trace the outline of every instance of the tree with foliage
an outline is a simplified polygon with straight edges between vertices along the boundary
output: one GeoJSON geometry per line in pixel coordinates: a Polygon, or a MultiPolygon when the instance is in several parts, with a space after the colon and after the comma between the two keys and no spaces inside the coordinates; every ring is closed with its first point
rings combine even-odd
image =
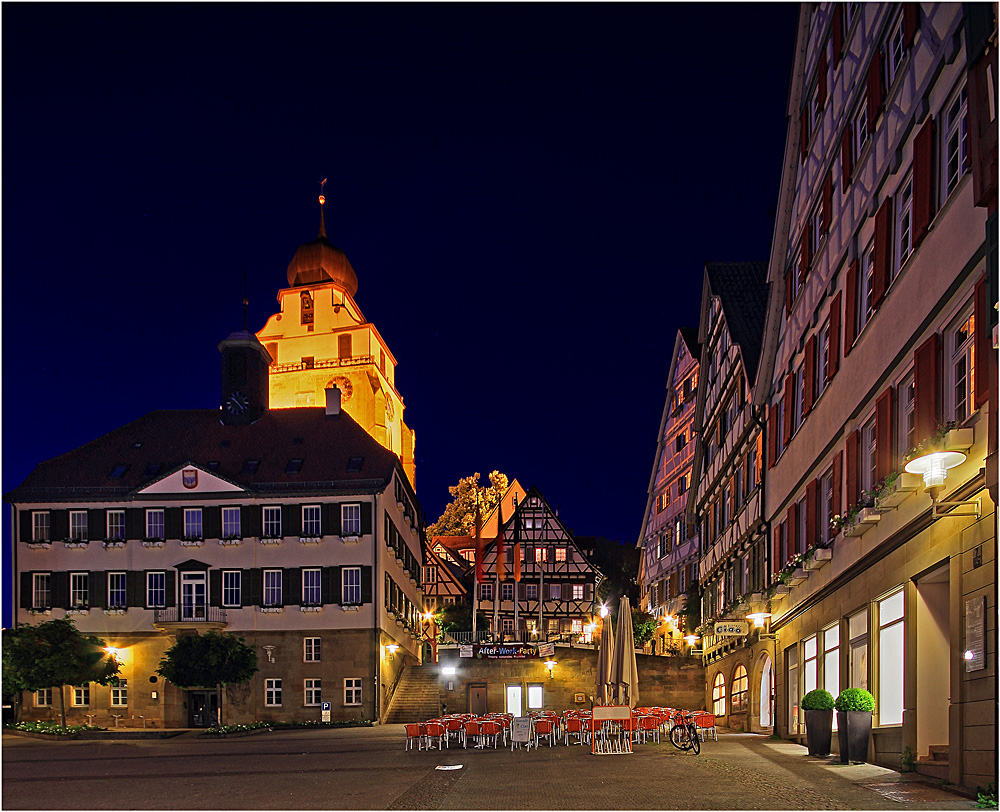
{"type": "Polygon", "coordinates": [[[479,472],[466,477],[461,478],[456,486],[450,486],[448,490],[453,498],[437,521],[426,529],[428,538],[435,536],[459,536],[472,535],[474,531],[477,497],[479,502],[481,513],[484,518],[493,510],[509,487],[508,476],[495,470],[488,475],[489,485],[482,485],[479,472]]]}
{"type": "Polygon", "coordinates": [[[650,613],[637,607],[633,607],[631,611],[633,628],[634,642],[637,647],[641,647],[653,637],[656,627],[656,620],[650,613]]]}
{"type": "Polygon", "coordinates": [[[35,691],[48,688],[58,689],[62,727],[66,726],[65,700],[63,685],[80,685],[91,682],[106,685],[117,677],[119,669],[118,661],[106,653],[104,641],[94,636],[81,633],[71,619],[61,618],[42,623],[36,626],[24,625],[5,631],[3,637],[3,692],[35,691]]]}
{"type": "MultiPolygon", "coordinates": [[[[472,616],[471,607],[466,603],[456,603],[439,608],[435,616],[435,621],[443,633],[450,633],[472,630],[472,616]]],[[[489,628],[489,618],[483,613],[477,611],[477,627],[484,630],[489,628]]]]}
{"type": "Polygon", "coordinates": [[[603,537],[577,537],[577,543],[585,549],[592,548],[591,561],[603,575],[597,590],[598,601],[610,606],[616,604],[621,597],[627,595],[634,606],[638,601],[638,586],[637,582],[640,554],[634,543],[614,541],[603,537]]]}
{"type": "Polygon", "coordinates": [[[222,707],[222,686],[246,683],[259,670],[256,651],[246,644],[242,636],[211,631],[201,635],[195,634],[181,636],[173,646],[165,652],[156,672],[174,685],[182,689],[215,686],[219,694],[220,724],[222,707]]]}

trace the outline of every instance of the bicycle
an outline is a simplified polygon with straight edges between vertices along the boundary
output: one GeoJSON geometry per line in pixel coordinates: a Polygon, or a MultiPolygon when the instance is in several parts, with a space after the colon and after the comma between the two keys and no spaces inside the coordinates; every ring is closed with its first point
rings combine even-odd
{"type": "Polygon", "coordinates": [[[672,727],[670,733],[670,738],[672,745],[683,751],[692,750],[696,755],[700,753],[700,740],[693,714],[689,713],[681,713],[676,716],[675,720],[679,718],[672,727]]]}

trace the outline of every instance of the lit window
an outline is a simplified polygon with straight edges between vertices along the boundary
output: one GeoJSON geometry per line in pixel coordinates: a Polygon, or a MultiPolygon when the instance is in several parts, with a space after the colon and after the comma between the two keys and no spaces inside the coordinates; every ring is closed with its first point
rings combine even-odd
{"type": "Polygon", "coordinates": [[[85,572],[74,572],[70,574],[70,607],[76,609],[84,609],[89,607],[89,573],[85,572]]]}
{"type": "Polygon", "coordinates": [[[915,402],[914,377],[911,371],[898,387],[899,419],[899,455],[901,459],[915,444],[915,414],[914,410],[915,402]]]}
{"type": "Polygon", "coordinates": [[[304,640],[304,662],[321,662],[321,637],[306,637],[304,640]]]}
{"type": "Polygon", "coordinates": [[[273,607],[282,605],[282,570],[263,570],[263,596],[264,606],[273,607]]]}
{"type": "Polygon", "coordinates": [[[356,706],[362,704],[362,678],[345,678],[344,683],[344,704],[348,706],[356,706]]]}
{"type": "Polygon", "coordinates": [[[342,604],[349,605],[361,604],[362,600],[361,593],[361,567],[356,566],[352,567],[344,567],[342,570],[342,604]]]}
{"type": "Polygon", "coordinates": [[[555,562],[566,562],[566,547],[556,547],[555,550],[555,562]]]}
{"type": "Polygon", "coordinates": [[[82,685],[73,687],[73,699],[72,704],[75,706],[90,706],[90,685],[88,683],[82,685]]]}
{"type": "Polygon", "coordinates": [[[572,594],[573,600],[584,600],[584,584],[572,584],[572,594]]]}
{"type": "Polygon", "coordinates": [[[840,632],[839,625],[834,625],[822,632],[823,644],[823,688],[835,697],[839,694],[840,644],[840,632]]]}
{"type": "Polygon", "coordinates": [[[583,623],[582,619],[572,619],[571,624],[571,632],[574,634],[582,634],[583,630],[583,623]]]}
{"type": "Polygon", "coordinates": [[[88,538],[88,515],[86,511],[69,511],[69,517],[70,531],[69,536],[70,540],[76,542],[86,541],[88,538]]]}
{"type": "Polygon", "coordinates": [[[125,515],[124,510],[107,510],[107,538],[109,541],[114,540],[125,540],[125,515]]]}
{"type": "Polygon", "coordinates": [[[734,672],[731,688],[731,707],[733,714],[747,710],[748,686],[748,676],[746,668],[742,664],[737,666],[734,672]]]}
{"type": "Polygon", "coordinates": [[[879,668],[877,706],[880,726],[901,724],[903,711],[903,670],[900,666],[904,661],[904,592],[900,590],[878,603],[879,641],[878,654],[879,668]]]}
{"type": "Polygon", "coordinates": [[[146,606],[149,608],[161,608],[166,606],[166,579],[165,572],[146,572],[146,606]]]}
{"type": "Polygon", "coordinates": [[[817,637],[814,635],[803,641],[803,692],[807,693],[817,688],[818,682],[818,648],[817,637]]]}
{"type": "Polygon", "coordinates": [[[33,573],[32,578],[33,589],[32,590],[32,608],[38,610],[51,608],[51,573],[47,572],[33,573]]]}
{"type": "Polygon", "coordinates": [[[874,242],[872,242],[865,251],[862,257],[861,269],[862,271],[858,286],[857,321],[857,327],[856,334],[859,335],[872,316],[874,311],[874,242]]]}
{"type": "Polygon", "coordinates": [[[713,686],[713,713],[717,716],[726,716],[726,694],[725,679],[721,672],[716,675],[713,686]]]}
{"type": "Polygon", "coordinates": [[[127,687],[127,679],[120,678],[111,684],[110,691],[110,705],[113,707],[123,707],[127,706],[128,702],[127,696],[128,692],[127,687]]]}
{"type": "Polygon", "coordinates": [[[357,536],[361,535],[361,505],[356,503],[341,505],[341,536],[357,536]]]}
{"type": "Polygon", "coordinates": [[[963,86],[947,107],[945,117],[945,132],[943,140],[944,154],[944,164],[945,196],[949,195],[955,188],[963,175],[969,168],[969,144],[967,88],[963,86]]]}
{"type": "Polygon", "coordinates": [[[317,568],[304,568],[302,571],[302,605],[309,606],[317,606],[322,603],[321,584],[321,569],[317,568]]]}
{"type": "Polygon", "coordinates": [[[34,692],[34,703],[36,707],[50,707],[52,704],[52,688],[46,688],[44,689],[40,689],[34,692]]]}
{"type": "Polygon", "coordinates": [[[907,178],[900,188],[895,200],[896,210],[896,261],[893,265],[894,276],[901,269],[912,251],[912,203],[913,199],[912,190],[912,179],[907,178]]]}
{"type": "Polygon", "coordinates": [[[223,539],[236,539],[241,538],[241,511],[239,507],[222,507],[222,529],[223,539]]]}
{"type": "Polygon", "coordinates": [[[107,576],[108,580],[108,609],[125,609],[127,605],[126,600],[126,572],[109,572],[107,576]]]}
{"type": "Polygon", "coordinates": [[[199,540],[203,538],[202,514],[201,508],[186,508],[184,511],[184,538],[191,540],[199,540]]]}
{"type": "Polygon", "coordinates": [[[543,708],[543,685],[539,684],[528,684],[528,709],[539,709],[543,708]]]}
{"type": "Polygon", "coordinates": [[[282,679],[265,679],[265,706],[277,707],[282,705],[282,679]]]}
{"type": "Polygon", "coordinates": [[[263,538],[279,538],[282,536],[281,513],[281,506],[265,506],[263,509],[263,538]]]}
{"type": "Polygon", "coordinates": [[[164,509],[146,509],[146,527],[145,538],[151,540],[161,540],[165,539],[164,509]]]}
{"type": "Polygon", "coordinates": [[[868,642],[869,638],[868,619],[868,610],[866,609],[848,618],[850,670],[850,687],[860,688],[868,690],[868,642]]]}
{"type": "Polygon", "coordinates": [[[222,574],[222,582],[223,592],[222,599],[224,607],[239,607],[241,604],[241,580],[242,572],[239,570],[224,570],[222,574]]]}
{"type": "Polygon", "coordinates": [[[547,558],[546,552],[546,548],[540,547],[535,547],[535,563],[542,563],[546,562],[547,558]]]}
{"type": "Polygon", "coordinates": [[[950,415],[953,420],[960,423],[967,419],[973,410],[971,397],[974,390],[975,365],[974,318],[973,308],[969,306],[952,324],[946,336],[946,349],[948,360],[948,385],[950,415]]]}
{"type": "Polygon", "coordinates": [[[322,700],[322,692],[321,679],[304,679],[304,704],[307,706],[317,706],[321,704],[322,700]]]}

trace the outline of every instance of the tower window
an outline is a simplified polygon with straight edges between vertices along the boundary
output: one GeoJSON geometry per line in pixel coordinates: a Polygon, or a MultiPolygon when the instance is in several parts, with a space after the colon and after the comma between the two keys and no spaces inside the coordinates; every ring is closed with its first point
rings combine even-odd
{"type": "Polygon", "coordinates": [[[301,304],[300,313],[300,323],[303,325],[312,325],[314,316],[313,307],[313,300],[311,294],[307,291],[302,291],[300,299],[301,304]]]}
{"type": "Polygon", "coordinates": [[[352,357],[352,336],[349,334],[345,334],[338,336],[338,358],[342,360],[347,359],[352,357]]]}

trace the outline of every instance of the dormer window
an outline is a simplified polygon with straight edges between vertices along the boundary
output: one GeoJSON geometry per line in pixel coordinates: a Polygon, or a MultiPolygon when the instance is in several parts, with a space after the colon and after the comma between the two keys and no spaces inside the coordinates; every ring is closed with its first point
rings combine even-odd
{"type": "Polygon", "coordinates": [[[122,478],[129,467],[127,464],[119,464],[114,467],[109,475],[110,478],[114,479],[118,479],[122,478]]]}
{"type": "Polygon", "coordinates": [[[303,461],[302,459],[294,458],[288,461],[285,471],[286,474],[297,474],[301,472],[303,461]]]}
{"type": "Polygon", "coordinates": [[[252,459],[246,459],[240,473],[243,475],[252,475],[256,473],[260,464],[260,460],[252,459]]]}
{"type": "Polygon", "coordinates": [[[349,472],[361,472],[364,460],[364,456],[353,456],[349,458],[346,469],[349,472]]]}

